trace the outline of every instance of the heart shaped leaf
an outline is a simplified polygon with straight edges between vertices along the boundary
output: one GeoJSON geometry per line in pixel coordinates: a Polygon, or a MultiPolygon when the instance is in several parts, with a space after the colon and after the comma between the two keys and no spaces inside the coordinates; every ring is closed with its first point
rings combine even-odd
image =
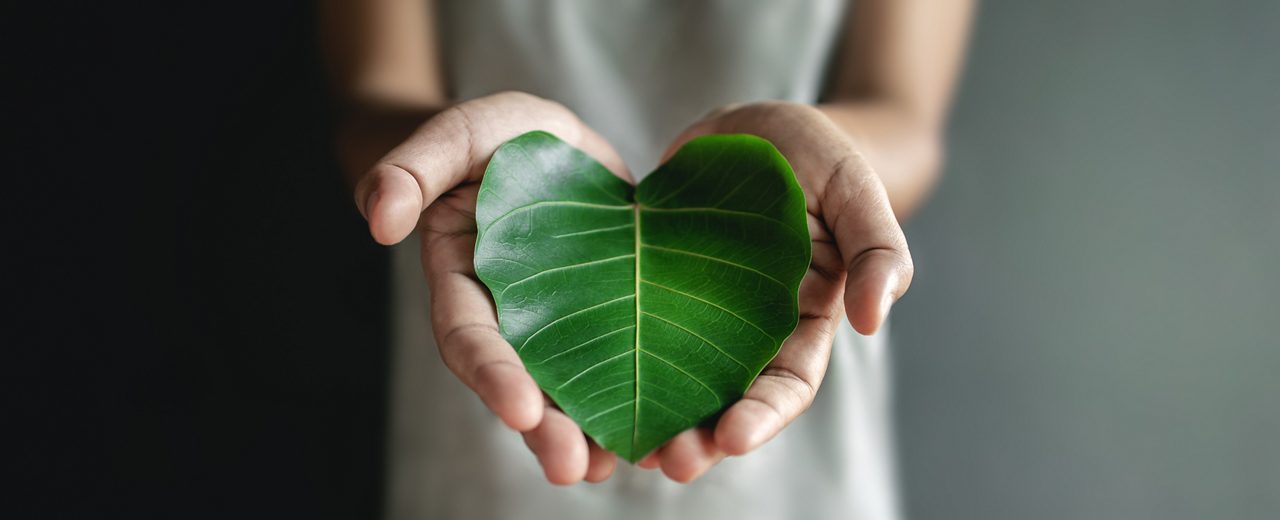
{"type": "Polygon", "coordinates": [[[788,163],[768,141],[750,135],[714,135],[693,139],[636,187],[627,183],[582,152],[545,132],[530,132],[505,143],[491,158],[478,195],[475,268],[495,299],[502,336],[511,343],[540,387],[600,445],[634,462],[676,434],[707,419],[739,399],[798,323],[797,289],[811,259],[804,196],[788,163]]]}

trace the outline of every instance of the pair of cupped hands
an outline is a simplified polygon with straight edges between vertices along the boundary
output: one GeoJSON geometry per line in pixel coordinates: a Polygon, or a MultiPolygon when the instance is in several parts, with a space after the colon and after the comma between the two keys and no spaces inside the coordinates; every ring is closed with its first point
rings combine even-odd
{"type": "MultiPolygon", "coordinates": [[[[493,301],[473,270],[476,195],[488,161],[500,144],[531,130],[545,130],[587,153],[620,177],[633,181],[628,169],[612,146],[563,105],[527,94],[507,92],[459,103],[431,118],[369,170],[356,185],[355,200],[377,243],[396,244],[418,229],[422,237],[422,263],[430,289],[432,325],[443,362],[508,426],[522,435],[552,484],[605,481],[615,469],[617,456],[597,446],[541,392],[512,347],[500,335],[493,301]]],[[[728,408],[712,428],[700,427],[683,432],[637,463],[643,468],[659,468],[672,480],[689,483],[726,456],[741,456],[762,446],[810,406],[826,372],[835,330],[843,314],[860,334],[873,334],[911,281],[913,269],[907,245],[882,184],[851,138],[814,106],[784,102],[763,102],[716,109],[679,135],[667,150],[663,161],[690,139],[704,134],[751,133],[771,141],[791,164],[806,195],[809,232],[812,238],[812,263],[799,288],[799,325],[741,399],[728,408]]]]}

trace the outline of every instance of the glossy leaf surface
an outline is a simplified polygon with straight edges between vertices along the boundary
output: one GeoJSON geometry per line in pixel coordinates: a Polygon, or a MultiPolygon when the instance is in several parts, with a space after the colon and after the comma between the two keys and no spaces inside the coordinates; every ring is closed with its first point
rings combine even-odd
{"type": "Polygon", "coordinates": [[[714,135],[693,139],[635,188],[588,156],[546,132],[530,132],[505,143],[491,158],[478,196],[475,270],[494,296],[502,335],[515,349],[541,388],[600,445],[634,462],[676,434],[705,420],[739,399],[798,323],[797,289],[811,259],[804,196],[787,162],[768,141],[748,135],[714,135]]]}

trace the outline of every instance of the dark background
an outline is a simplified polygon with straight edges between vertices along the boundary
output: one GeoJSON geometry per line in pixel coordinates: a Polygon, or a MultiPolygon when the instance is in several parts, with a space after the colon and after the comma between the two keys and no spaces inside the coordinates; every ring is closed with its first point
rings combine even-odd
{"type": "Polygon", "coordinates": [[[374,518],[380,509],[387,363],[386,252],[368,240],[331,155],[330,115],[316,43],[314,7],[311,2],[201,3],[141,5],[82,3],[6,6],[6,128],[18,135],[4,147],[8,174],[4,291],[6,303],[5,350],[16,354],[4,423],[24,440],[6,447],[11,503],[23,514],[9,518],[155,517],[174,518],[374,518]]]}
{"type": "MultiPolygon", "coordinates": [[[[919,271],[911,293],[895,311],[898,414],[906,505],[913,518],[1268,518],[1280,510],[1280,343],[1275,338],[1280,309],[1280,59],[1280,4],[1270,0],[1083,2],[984,1],[951,129],[949,170],[932,204],[907,229],[919,271]]],[[[101,3],[5,5],[3,13],[5,147],[4,328],[5,431],[17,433],[4,463],[18,517],[254,517],[371,518],[381,510],[387,366],[386,252],[367,239],[332,158],[328,105],[310,1],[131,6],[101,3]]]]}

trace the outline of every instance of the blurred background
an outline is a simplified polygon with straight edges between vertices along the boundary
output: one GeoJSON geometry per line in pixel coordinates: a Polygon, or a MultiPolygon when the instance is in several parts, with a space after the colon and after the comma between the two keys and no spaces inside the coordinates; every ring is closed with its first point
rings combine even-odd
{"type": "Polygon", "coordinates": [[[1084,518],[1242,519],[1275,518],[1280,509],[1280,276],[1280,1],[1144,1],[1111,2],[983,1],[951,127],[948,171],[934,198],[907,228],[919,274],[895,315],[899,425],[907,507],[914,518],[1053,519],[1084,518]]]}
{"type": "MultiPolygon", "coordinates": [[[[914,519],[1271,518],[1280,510],[1280,344],[1280,145],[1280,4],[1271,0],[1074,2],[983,1],[951,128],[948,172],[929,206],[906,227],[920,273],[894,316],[897,410],[906,509],[914,519]]],[[[22,517],[375,517],[381,509],[387,384],[386,253],[367,239],[332,158],[330,111],[316,44],[314,5],[282,2],[252,4],[5,6],[3,20],[22,26],[1,36],[7,64],[6,126],[20,136],[4,146],[11,187],[7,192],[4,344],[17,363],[6,363],[6,423],[24,435],[5,466],[18,477],[22,517]]]]}

